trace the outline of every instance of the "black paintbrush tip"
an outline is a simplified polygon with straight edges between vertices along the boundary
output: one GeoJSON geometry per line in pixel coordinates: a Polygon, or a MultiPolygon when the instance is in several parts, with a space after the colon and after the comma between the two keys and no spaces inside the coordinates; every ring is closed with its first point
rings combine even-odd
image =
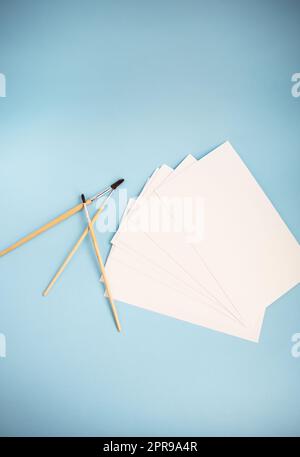
{"type": "Polygon", "coordinates": [[[119,179],[119,180],[112,184],[111,187],[114,191],[119,185],[121,185],[124,181],[124,179],[119,179]]]}
{"type": "Polygon", "coordinates": [[[86,203],[86,200],[84,194],[81,194],[81,198],[83,203],[86,203]]]}

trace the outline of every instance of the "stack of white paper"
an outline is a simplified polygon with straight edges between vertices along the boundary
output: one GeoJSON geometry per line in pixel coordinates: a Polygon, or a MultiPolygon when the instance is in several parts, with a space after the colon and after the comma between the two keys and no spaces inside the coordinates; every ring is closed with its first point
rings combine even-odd
{"type": "Polygon", "coordinates": [[[148,180],[139,197],[128,204],[118,231],[112,240],[112,248],[106,264],[107,273],[115,299],[156,312],[252,341],[258,341],[266,307],[299,282],[300,276],[300,252],[298,243],[230,143],[226,142],[198,161],[189,154],[175,170],[165,165],[156,170],[148,180]]]}

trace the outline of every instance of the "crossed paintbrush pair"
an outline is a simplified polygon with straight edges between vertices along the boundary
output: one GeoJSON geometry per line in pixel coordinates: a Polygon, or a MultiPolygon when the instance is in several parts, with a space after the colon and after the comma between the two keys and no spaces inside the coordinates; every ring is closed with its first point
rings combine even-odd
{"type": "Polygon", "coordinates": [[[45,297],[49,292],[68,264],[89,232],[90,234],[98,262],[101,271],[114,318],[118,331],[121,331],[121,327],[107,277],[97,241],[93,227],[99,216],[103,210],[108,200],[111,196],[113,192],[119,185],[123,183],[124,179],[120,179],[91,198],[86,201],[84,194],[81,195],[82,202],[46,224],[18,241],[9,247],[0,252],[0,256],[2,256],[13,250],[66,219],[83,209],[84,209],[88,224],[88,225],[56,273],[43,293],[45,297]],[[105,195],[107,195],[101,206],[96,212],[91,220],[87,206],[105,195]]]}

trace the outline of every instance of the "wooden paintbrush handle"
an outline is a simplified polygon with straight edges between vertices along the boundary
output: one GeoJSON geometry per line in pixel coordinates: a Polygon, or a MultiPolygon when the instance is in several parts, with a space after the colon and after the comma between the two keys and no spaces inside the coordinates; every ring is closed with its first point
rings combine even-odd
{"type": "Polygon", "coordinates": [[[103,261],[100,252],[96,237],[94,231],[91,221],[90,223],[89,221],[88,225],[95,251],[103,278],[109,300],[111,305],[112,311],[118,331],[121,332],[121,325],[118,316],[116,308],[110,288],[103,261]]]}
{"type": "MultiPolygon", "coordinates": [[[[51,228],[64,220],[65,220],[78,212],[83,208],[83,204],[81,203],[74,207],[52,220],[38,229],[24,237],[12,245],[5,249],[1,251],[0,252],[0,256],[2,256],[8,253],[27,242],[34,238],[40,234],[51,228]]],[[[86,204],[90,204],[92,200],[88,200],[87,199],[86,204]]]]}

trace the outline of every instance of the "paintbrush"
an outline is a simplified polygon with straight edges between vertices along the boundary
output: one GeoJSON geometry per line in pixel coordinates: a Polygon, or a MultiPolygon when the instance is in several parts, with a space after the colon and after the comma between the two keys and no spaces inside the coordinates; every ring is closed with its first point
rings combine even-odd
{"type": "Polygon", "coordinates": [[[88,228],[90,233],[94,248],[95,252],[100,268],[103,278],[109,300],[111,305],[112,311],[118,331],[121,332],[121,327],[112,295],[109,284],[104,265],[101,256],[97,240],[94,231],[92,223],[89,214],[84,193],[81,196],[85,213],[88,223],[88,228]]]}
{"type": "MultiPolygon", "coordinates": [[[[63,272],[70,261],[87,235],[89,230],[87,227],[82,234],[64,261],[43,293],[44,296],[48,295],[51,289],[57,280],[63,272]]],[[[110,191],[108,195],[102,204],[93,217],[91,222],[92,226],[95,224],[99,216],[103,210],[108,200],[111,196],[114,190],[125,181],[121,179],[114,183],[110,187],[110,191]]]]}
{"type": "MultiPolygon", "coordinates": [[[[27,242],[49,229],[66,219],[80,211],[83,207],[82,202],[54,219],[28,235],[24,237],[12,245],[5,249],[0,252],[0,257],[8,253],[27,242]]],[[[95,201],[107,193],[114,189],[111,185],[87,200],[85,205],[88,205],[95,201]]]]}

